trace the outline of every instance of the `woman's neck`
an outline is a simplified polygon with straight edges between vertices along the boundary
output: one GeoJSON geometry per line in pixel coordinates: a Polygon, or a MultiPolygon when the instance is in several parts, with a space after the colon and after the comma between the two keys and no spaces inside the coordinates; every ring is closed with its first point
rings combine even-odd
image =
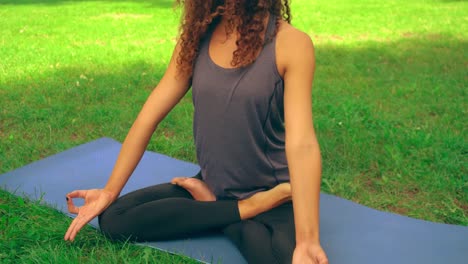
{"type": "MultiPolygon", "coordinates": [[[[233,35],[237,35],[237,26],[236,21],[234,21],[234,25],[232,25],[232,29],[230,33],[231,34],[227,34],[229,23],[228,19],[224,16],[220,16],[219,21],[215,26],[218,33],[229,36],[235,34],[233,35]]],[[[264,21],[264,26],[266,31],[267,24],[268,26],[269,15],[267,15],[264,21]]]]}

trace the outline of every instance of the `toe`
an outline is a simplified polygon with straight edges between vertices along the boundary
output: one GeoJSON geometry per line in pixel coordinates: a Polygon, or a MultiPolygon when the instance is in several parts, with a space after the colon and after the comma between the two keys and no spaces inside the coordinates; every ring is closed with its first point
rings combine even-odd
{"type": "Polygon", "coordinates": [[[172,184],[176,184],[178,185],[180,184],[188,178],[185,177],[176,177],[172,179],[171,182],[172,184]]]}

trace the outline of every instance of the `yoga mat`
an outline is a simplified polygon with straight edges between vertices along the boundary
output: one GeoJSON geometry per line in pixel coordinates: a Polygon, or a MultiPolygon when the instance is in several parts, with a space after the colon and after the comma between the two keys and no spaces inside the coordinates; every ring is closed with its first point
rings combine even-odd
{"type": "MultiPolygon", "coordinates": [[[[331,264],[413,264],[417,263],[432,264],[468,264],[468,227],[428,222],[372,209],[332,195],[321,194],[320,229],[322,245],[327,253],[331,264]]],[[[0,176],[0,186],[8,191],[34,199],[42,198],[43,202],[68,214],[64,195],[72,190],[104,187],[122,145],[110,138],[102,138],[46,158],[0,176]]],[[[179,240],[148,243],[141,243],[144,245],[188,256],[203,262],[214,263],[237,264],[246,262],[232,243],[221,234],[211,234],[207,236],[179,240]]],[[[156,153],[147,151],[121,194],[147,186],[169,181],[174,176],[192,176],[198,172],[198,166],[190,163],[178,160],[156,153]]],[[[96,218],[90,224],[98,228],[96,218]]]]}

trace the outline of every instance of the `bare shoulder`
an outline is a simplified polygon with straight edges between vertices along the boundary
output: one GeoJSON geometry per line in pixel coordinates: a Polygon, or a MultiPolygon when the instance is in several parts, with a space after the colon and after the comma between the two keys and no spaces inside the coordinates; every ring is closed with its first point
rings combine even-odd
{"type": "Polygon", "coordinates": [[[314,61],[314,47],[313,42],[309,35],[302,31],[296,28],[285,21],[280,21],[277,35],[276,44],[276,48],[277,66],[279,71],[282,76],[287,69],[289,64],[306,63],[308,62],[313,63],[314,61]]]}
{"type": "Polygon", "coordinates": [[[280,21],[277,35],[277,39],[279,43],[287,46],[295,46],[299,44],[300,45],[308,45],[312,48],[313,48],[312,41],[309,35],[293,26],[285,21],[280,21]]]}

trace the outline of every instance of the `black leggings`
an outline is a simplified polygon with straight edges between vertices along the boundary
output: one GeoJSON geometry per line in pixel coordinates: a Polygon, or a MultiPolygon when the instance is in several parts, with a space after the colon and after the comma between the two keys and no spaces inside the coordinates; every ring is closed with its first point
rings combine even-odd
{"type": "MultiPolygon", "coordinates": [[[[115,240],[152,241],[185,238],[191,235],[200,235],[201,233],[221,230],[231,239],[249,263],[291,263],[292,255],[295,245],[295,235],[292,203],[287,203],[247,220],[241,220],[236,200],[222,200],[211,202],[200,202],[193,199],[189,192],[178,186],[166,183],[145,188],[126,194],[118,199],[105,211],[99,216],[99,222],[102,232],[110,238],[115,240]]],[[[200,175],[194,176],[200,179],[200,175]]]]}

